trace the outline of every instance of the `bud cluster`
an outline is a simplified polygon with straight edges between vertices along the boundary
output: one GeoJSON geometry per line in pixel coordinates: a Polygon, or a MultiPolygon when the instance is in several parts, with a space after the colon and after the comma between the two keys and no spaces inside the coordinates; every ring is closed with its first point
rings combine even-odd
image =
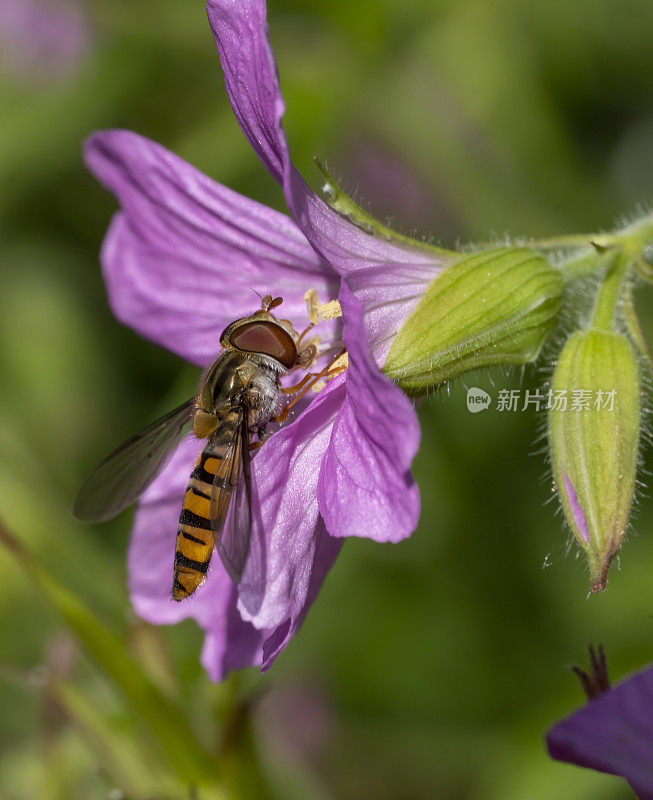
{"type": "Polygon", "coordinates": [[[589,320],[569,336],[559,355],[548,391],[551,402],[547,402],[549,451],[554,483],[567,523],[588,562],[592,593],[605,588],[609,567],[627,532],[636,484],[636,474],[641,428],[641,396],[640,363],[651,363],[631,299],[635,272],[652,279],[630,231],[606,237],[555,267],[534,249],[512,247],[488,250],[463,257],[435,278],[413,313],[394,340],[383,370],[410,395],[422,395],[463,373],[499,364],[525,364],[535,362],[555,326],[566,285],[589,274],[600,277],[589,320]]]}
{"type": "MultiPolygon", "coordinates": [[[[393,341],[382,370],[410,396],[421,397],[465,373],[498,365],[522,365],[536,362],[557,324],[563,299],[578,319],[558,357],[547,394],[548,442],[554,484],[567,522],[589,565],[592,593],[605,588],[608,570],[626,535],[633,501],[642,421],[640,368],[653,366],[634,308],[632,290],[637,278],[653,283],[653,269],[642,255],[653,240],[653,217],[644,218],[619,231],[593,236],[572,236],[466,254],[446,253],[445,267],[433,280],[393,341]],[[592,313],[584,320],[579,308],[589,296],[593,303],[592,313]],[[544,256],[551,252],[559,253],[556,265],[544,256]],[[583,292],[567,292],[568,287],[581,283],[583,292]],[[585,278],[594,279],[589,292],[585,278]]],[[[429,246],[396,234],[354,204],[321,166],[327,180],[327,202],[361,228],[377,236],[393,238],[410,248],[429,246]]],[[[513,402],[513,391],[503,400],[513,402]]]]}

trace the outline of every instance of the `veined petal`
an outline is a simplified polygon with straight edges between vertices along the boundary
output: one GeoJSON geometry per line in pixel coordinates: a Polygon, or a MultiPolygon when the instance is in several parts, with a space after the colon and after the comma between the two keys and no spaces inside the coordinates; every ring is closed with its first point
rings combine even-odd
{"type": "Polygon", "coordinates": [[[287,641],[306,611],[310,594],[322,539],[327,535],[318,509],[317,486],[321,462],[329,442],[333,421],[345,395],[344,379],[340,376],[329,383],[293,423],[274,434],[253,460],[252,466],[254,503],[250,553],[239,588],[239,610],[242,617],[261,629],[270,629],[287,624],[289,632],[279,633],[267,649],[277,651],[279,641],[287,641]]]}
{"type": "Polygon", "coordinates": [[[419,446],[420,433],[416,414],[409,399],[377,369],[369,351],[359,302],[344,285],[339,296],[343,312],[343,336],[349,355],[349,367],[346,374],[346,398],[335,420],[327,452],[322,463],[317,490],[319,508],[331,536],[360,536],[382,541],[396,542],[410,535],[415,528],[419,517],[419,491],[410,474],[410,466],[419,446]]]}
{"type": "Polygon", "coordinates": [[[300,628],[344,542],[327,535],[322,526],[315,539],[308,589],[302,607],[274,629],[259,630],[249,623],[243,621],[237,609],[237,593],[234,588],[225,614],[217,613],[206,635],[201,658],[203,666],[212,680],[221,681],[229,671],[257,664],[263,672],[267,671],[300,628]]]}
{"type": "Polygon", "coordinates": [[[302,625],[309,610],[321,588],[326,576],[334,563],[343,544],[342,540],[329,536],[322,525],[316,536],[313,551],[313,555],[307,592],[302,608],[273,631],[271,635],[266,638],[263,645],[261,668],[263,672],[270,668],[276,659],[302,625]]]}
{"type": "Polygon", "coordinates": [[[222,681],[230,671],[261,664],[263,659],[262,649],[265,633],[255,628],[249,623],[243,621],[237,610],[237,589],[232,583],[228,603],[216,607],[204,640],[201,656],[201,663],[211,680],[218,682],[222,681]]]}
{"type": "MultiPolygon", "coordinates": [[[[425,287],[445,265],[445,259],[434,253],[412,248],[368,234],[332,209],[310,189],[291,162],[286,139],[281,122],[284,107],[273,54],[267,38],[266,7],[265,0],[208,0],[207,10],[225,77],[227,92],[239,124],[260,159],[283,188],[287,204],[312,247],[341,275],[350,275],[359,270],[375,267],[380,271],[367,277],[385,281],[390,273],[397,278],[396,288],[401,292],[403,279],[412,285],[415,279],[415,266],[421,267],[425,287]]],[[[368,295],[362,291],[370,285],[363,279],[352,289],[362,300],[367,311],[368,295]]],[[[377,318],[382,319],[384,306],[380,306],[377,318]]],[[[391,313],[397,317],[396,307],[391,313]]]]}
{"type": "Polygon", "coordinates": [[[345,279],[347,286],[360,302],[364,310],[365,327],[369,347],[376,363],[380,366],[384,365],[393,341],[407,320],[415,310],[434,277],[434,272],[431,264],[421,265],[412,265],[371,267],[353,272],[345,279]]]}
{"type": "Polygon", "coordinates": [[[257,0],[208,0],[207,13],[217,46],[225,78],[227,92],[240,127],[256,153],[276,181],[282,185],[288,159],[288,151],[285,134],[280,124],[285,108],[278,81],[275,59],[267,37],[266,4],[257,0]]]}
{"type": "Polygon", "coordinates": [[[642,800],[653,800],[653,682],[653,667],[649,667],[595,698],[586,705],[553,727],[547,734],[547,742],[550,755],[556,759],[626,778],[642,800]]]}
{"type": "Polygon", "coordinates": [[[297,225],[288,217],[219,185],[161,146],[130,131],[115,130],[96,134],[86,142],[85,157],[88,167],[105,186],[115,193],[123,209],[112,222],[102,249],[102,263],[112,311],[119,319],[147,338],[204,367],[218,353],[220,332],[234,319],[258,306],[254,292],[283,296],[283,314],[300,327],[306,316],[303,294],[311,287],[326,298],[336,296],[337,284],[332,273],[306,241],[297,225]]]}

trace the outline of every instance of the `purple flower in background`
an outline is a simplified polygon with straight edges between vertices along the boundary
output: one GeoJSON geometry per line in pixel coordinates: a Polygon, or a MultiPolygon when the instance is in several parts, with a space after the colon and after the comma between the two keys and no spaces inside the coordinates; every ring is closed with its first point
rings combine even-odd
{"type": "Polygon", "coordinates": [[[88,51],[90,35],[82,10],[77,4],[63,0],[0,0],[0,63],[5,70],[23,78],[45,80],[59,79],[70,74],[88,51]]]}
{"type": "Polygon", "coordinates": [[[264,737],[266,748],[278,758],[295,761],[305,765],[314,765],[339,735],[339,721],[336,708],[328,691],[319,683],[303,677],[290,683],[273,683],[259,699],[256,708],[258,727],[264,737]]]}
{"type": "Polygon", "coordinates": [[[645,670],[630,677],[612,689],[608,688],[595,696],[584,706],[554,726],[547,734],[547,744],[550,755],[558,760],[625,778],[641,800],[653,800],[653,665],[645,670]]]}
{"type": "Polygon", "coordinates": [[[209,3],[208,10],[236,117],[261,160],[281,185],[295,221],[215,183],[159,145],[124,130],[96,134],[86,143],[86,163],[100,181],[115,193],[121,205],[104,242],[101,261],[114,315],[144,336],[203,367],[216,357],[220,333],[232,320],[251,311],[253,290],[283,296],[282,314],[300,327],[305,317],[304,293],[314,288],[321,300],[339,299],[343,316],[341,333],[333,322],[317,326],[322,346],[345,344],[349,365],[345,373],[331,380],[293,421],[271,437],[255,457],[252,468],[256,491],[251,552],[241,582],[235,587],[216,558],[203,586],[187,602],[173,603],[169,594],[176,528],[185,486],[200,446],[192,436],[182,444],[161,475],[142,496],[135,518],[129,555],[130,594],[137,613],[152,623],[171,623],[192,616],[206,632],[202,661],[212,679],[220,680],[229,669],[255,664],[267,669],[300,626],[346,536],[363,536],[384,542],[396,542],[413,532],[419,515],[419,495],[409,471],[420,438],[412,404],[379,370],[397,331],[415,307],[428,284],[445,264],[444,258],[370,236],[336,214],[308,188],[290,161],[281,123],[283,107],[274,61],[266,36],[265,5],[261,2],[209,3]]]}

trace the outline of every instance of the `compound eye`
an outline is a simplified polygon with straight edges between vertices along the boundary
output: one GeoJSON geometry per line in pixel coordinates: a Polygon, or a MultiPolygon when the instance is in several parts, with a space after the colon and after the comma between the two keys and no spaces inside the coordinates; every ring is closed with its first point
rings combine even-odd
{"type": "Polygon", "coordinates": [[[247,352],[264,354],[275,359],[288,369],[292,368],[296,364],[297,352],[296,347],[290,335],[278,325],[265,321],[258,321],[242,324],[230,335],[230,344],[239,350],[247,352]]]}

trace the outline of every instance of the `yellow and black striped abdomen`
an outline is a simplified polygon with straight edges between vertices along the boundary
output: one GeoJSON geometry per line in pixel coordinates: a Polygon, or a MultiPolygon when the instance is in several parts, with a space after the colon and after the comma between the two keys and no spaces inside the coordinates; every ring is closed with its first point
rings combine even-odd
{"type": "Polygon", "coordinates": [[[179,601],[191,595],[203,582],[210,563],[214,545],[210,515],[211,493],[216,474],[224,460],[217,457],[213,451],[204,450],[200,456],[188,483],[182,507],[176,541],[172,595],[174,600],[179,601]]]}

